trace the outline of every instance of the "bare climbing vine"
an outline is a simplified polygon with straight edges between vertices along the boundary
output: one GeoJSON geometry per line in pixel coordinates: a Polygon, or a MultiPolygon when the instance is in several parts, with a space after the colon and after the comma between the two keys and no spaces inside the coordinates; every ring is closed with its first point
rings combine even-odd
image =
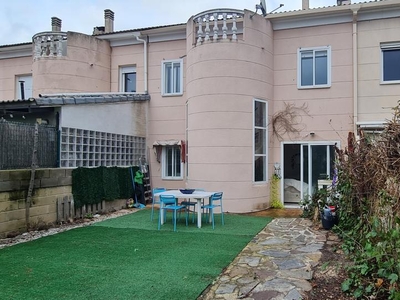
{"type": "Polygon", "coordinates": [[[271,125],[272,123],[273,134],[276,135],[279,140],[283,140],[283,136],[288,133],[289,134],[293,133],[297,134],[303,130],[305,126],[300,126],[302,123],[302,115],[309,115],[309,111],[308,106],[305,102],[301,106],[297,106],[293,103],[284,103],[284,108],[273,115],[271,125]]]}

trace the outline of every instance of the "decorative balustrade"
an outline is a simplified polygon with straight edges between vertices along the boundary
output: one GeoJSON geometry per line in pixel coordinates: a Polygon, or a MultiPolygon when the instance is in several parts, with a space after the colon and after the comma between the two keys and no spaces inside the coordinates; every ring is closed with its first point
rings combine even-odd
{"type": "Polygon", "coordinates": [[[39,33],[33,36],[34,48],[34,59],[44,57],[60,57],[66,55],[67,39],[67,33],[63,32],[55,32],[45,32],[39,33]]]}
{"type": "Polygon", "coordinates": [[[210,41],[215,42],[219,40],[229,40],[236,41],[238,32],[238,22],[242,23],[243,21],[244,12],[242,10],[228,9],[217,9],[205,11],[193,17],[193,19],[196,24],[197,41],[197,45],[210,41]]]}

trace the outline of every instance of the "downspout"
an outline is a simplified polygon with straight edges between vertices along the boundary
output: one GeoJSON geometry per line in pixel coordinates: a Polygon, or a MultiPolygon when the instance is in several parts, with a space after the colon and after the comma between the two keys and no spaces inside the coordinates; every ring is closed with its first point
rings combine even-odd
{"type": "MultiPolygon", "coordinates": [[[[145,39],[147,40],[139,38],[140,33],[138,34],[133,36],[137,39],[135,40],[142,42],[144,46],[143,60],[144,68],[144,93],[148,95],[148,70],[147,53],[147,49],[148,37],[145,39]]],[[[149,140],[148,131],[148,121],[149,107],[149,103],[148,103],[146,111],[145,124],[145,128],[146,144],[147,144],[149,140]]],[[[149,167],[150,165],[150,154],[146,150],[145,156],[147,160],[149,167]]]]}
{"type": "Polygon", "coordinates": [[[144,63],[144,93],[147,94],[148,94],[148,71],[147,54],[147,40],[139,38],[138,34],[133,36],[137,39],[135,40],[142,42],[144,45],[144,59],[143,57],[144,63]]]}
{"type": "Polygon", "coordinates": [[[358,18],[358,11],[360,8],[360,6],[355,6],[357,7],[352,8],[353,14],[353,30],[352,34],[353,42],[353,128],[354,134],[357,138],[358,135],[357,133],[358,111],[358,30],[357,26],[358,18]]]}

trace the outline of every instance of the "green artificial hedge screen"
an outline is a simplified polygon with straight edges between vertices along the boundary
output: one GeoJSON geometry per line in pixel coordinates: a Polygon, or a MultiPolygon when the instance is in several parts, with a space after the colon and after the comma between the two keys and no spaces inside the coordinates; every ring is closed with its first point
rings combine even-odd
{"type": "Polygon", "coordinates": [[[84,168],[82,167],[72,170],[72,192],[74,199],[75,207],[81,207],[87,204],[94,204],[99,203],[103,200],[110,201],[117,199],[127,199],[132,197],[133,191],[132,180],[130,171],[131,167],[134,175],[138,168],[137,166],[129,167],[108,167],[100,166],[102,167],[90,168],[84,168]]]}

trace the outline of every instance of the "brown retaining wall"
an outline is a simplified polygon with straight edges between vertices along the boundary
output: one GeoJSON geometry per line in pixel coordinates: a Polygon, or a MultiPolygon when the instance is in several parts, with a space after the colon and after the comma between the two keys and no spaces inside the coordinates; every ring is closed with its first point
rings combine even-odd
{"type": "MultiPolygon", "coordinates": [[[[39,221],[47,223],[53,223],[57,221],[57,199],[67,196],[72,195],[72,169],[66,169],[59,168],[55,169],[36,169],[35,182],[30,211],[30,221],[32,225],[39,221]]],[[[28,168],[23,170],[0,170],[0,238],[4,238],[9,232],[22,231],[26,228],[25,219],[25,201],[29,185],[31,172],[28,168]]],[[[106,210],[117,210],[125,207],[125,200],[117,200],[106,203],[106,210]]]]}

